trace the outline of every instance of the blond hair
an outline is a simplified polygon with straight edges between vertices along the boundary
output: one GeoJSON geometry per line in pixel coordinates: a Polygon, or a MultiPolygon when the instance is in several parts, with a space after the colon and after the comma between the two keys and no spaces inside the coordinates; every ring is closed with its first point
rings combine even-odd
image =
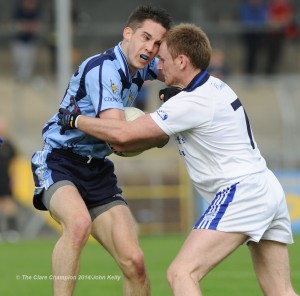
{"type": "Polygon", "coordinates": [[[173,27],[168,31],[164,37],[164,41],[166,41],[167,46],[173,59],[177,58],[181,53],[187,56],[194,67],[204,70],[209,66],[212,51],[211,47],[210,42],[207,36],[200,28],[193,24],[183,23],[173,27]]]}

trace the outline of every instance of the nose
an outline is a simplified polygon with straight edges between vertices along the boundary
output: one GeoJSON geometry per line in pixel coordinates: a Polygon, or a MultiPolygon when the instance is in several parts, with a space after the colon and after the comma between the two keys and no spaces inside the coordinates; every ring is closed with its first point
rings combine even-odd
{"type": "Polygon", "coordinates": [[[157,53],[157,52],[159,48],[159,47],[155,42],[150,40],[151,41],[147,42],[146,49],[149,53],[157,53]]]}

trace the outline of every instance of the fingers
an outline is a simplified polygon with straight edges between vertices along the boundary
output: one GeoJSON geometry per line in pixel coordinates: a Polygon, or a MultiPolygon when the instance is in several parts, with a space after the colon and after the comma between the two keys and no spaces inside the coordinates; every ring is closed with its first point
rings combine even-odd
{"type": "Polygon", "coordinates": [[[168,88],[161,89],[159,92],[159,98],[165,102],[172,97],[178,94],[182,89],[181,89],[177,87],[166,87],[168,88]]]}
{"type": "Polygon", "coordinates": [[[63,127],[61,127],[60,130],[60,134],[63,135],[65,134],[66,129],[63,127]]]}
{"type": "Polygon", "coordinates": [[[58,118],[61,119],[63,118],[63,113],[58,113],[58,118]]]}

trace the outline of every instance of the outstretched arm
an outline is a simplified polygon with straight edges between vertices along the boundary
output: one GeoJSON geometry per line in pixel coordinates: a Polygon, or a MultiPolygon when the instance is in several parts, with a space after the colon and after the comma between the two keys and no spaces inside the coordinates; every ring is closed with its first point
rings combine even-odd
{"type": "Polygon", "coordinates": [[[58,123],[61,127],[62,135],[65,131],[78,128],[85,133],[110,143],[113,144],[114,149],[121,152],[125,151],[130,152],[141,151],[156,147],[163,147],[168,142],[169,138],[167,134],[155,123],[149,113],[132,121],[125,121],[124,116],[120,116],[120,110],[109,109],[101,112],[101,118],[95,118],[82,115],[78,106],[75,98],[71,97],[69,106],[66,108],[59,108],[58,123]]]}
{"type": "Polygon", "coordinates": [[[117,151],[140,151],[156,147],[162,147],[167,144],[169,137],[165,133],[153,120],[149,114],[147,114],[133,121],[127,121],[112,119],[108,119],[94,118],[81,115],[78,118],[76,124],[78,129],[88,134],[112,144],[117,151]]]}

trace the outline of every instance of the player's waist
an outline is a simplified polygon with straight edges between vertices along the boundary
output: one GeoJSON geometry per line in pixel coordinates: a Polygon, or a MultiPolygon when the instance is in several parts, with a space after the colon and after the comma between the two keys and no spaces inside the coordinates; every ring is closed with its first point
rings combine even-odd
{"type": "Polygon", "coordinates": [[[75,163],[94,165],[101,165],[104,161],[105,158],[97,158],[90,156],[83,156],[79,154],[72,151],[72,149],[65,149],[53,148],[51,152],[51,154],[55,155],[59,157],[65,158],[72,161],[77,162],[75,163]]]}

